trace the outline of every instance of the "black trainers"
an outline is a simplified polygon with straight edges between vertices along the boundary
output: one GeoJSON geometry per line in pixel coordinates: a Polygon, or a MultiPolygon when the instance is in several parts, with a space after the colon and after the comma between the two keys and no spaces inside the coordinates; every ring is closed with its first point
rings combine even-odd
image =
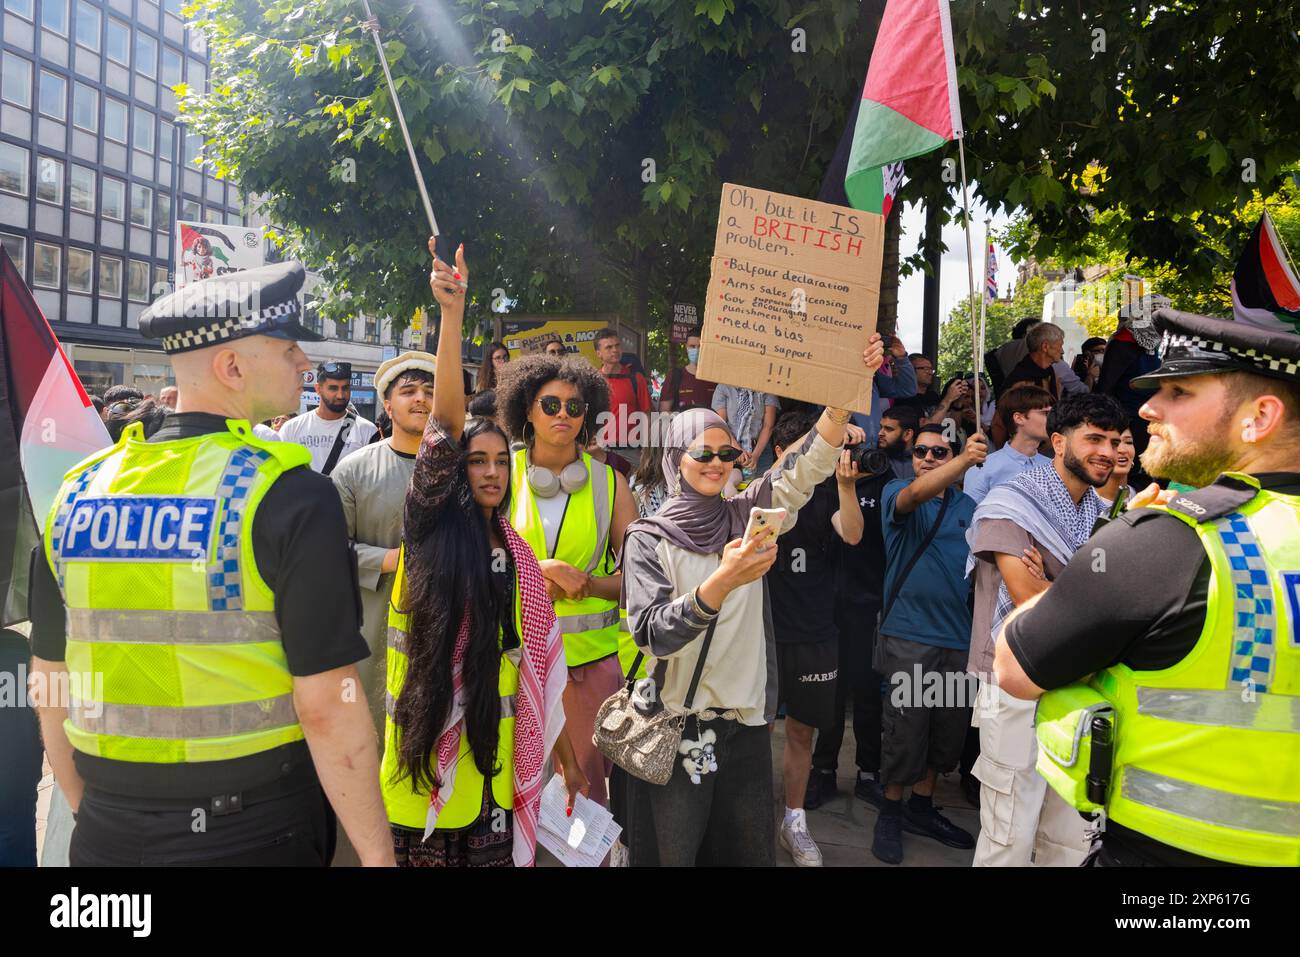
{"type": "Polygon", "coordinates": [[[902,829],[910,833],[932,838],[948,846],[960,849],[969,849],[975,847],[975,838],[967,831],[956,826],[932,806],[923,811],[915,811],[906,800],[903,805],[902,829]]]}
{"type": "Polygon", "coordinates": [[[873,774],[864,775],[860,773],[855,784],[854,793],[856,797],[872,805],[878,810],[883,810],[884,802],[884,794],[877,775],[873,774]]]}
{"type": "Polygon", "coordinates": [[[809,810],[817,809],[838,794],[835,771],[812,769],[809,778],[804,801],[804,809],[809,810]]]}
{"type": "Polygon", "coordinates": [[[883,863],[895,865],[900,864],[903,859],[902,837],[903,819],[901,815],[881,813],[876,822],[871,850],[873,855],[883,863]]]}

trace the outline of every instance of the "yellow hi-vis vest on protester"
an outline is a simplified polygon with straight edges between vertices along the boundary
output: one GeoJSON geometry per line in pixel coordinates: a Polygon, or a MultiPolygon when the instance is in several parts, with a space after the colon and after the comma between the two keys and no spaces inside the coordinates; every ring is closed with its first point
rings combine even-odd
{"type": "MultiPolygon", "coordinates": [[[[401,733],[393,719],[395,705],[403,689],[409,660],[407,652],[409,614],[402,612],[405,588],[404,548],[400,555],[390,604],[386,672],[386,717],[380,784],[389,822],[411,828],[424,829],[430,805],[430,793],[415,789],[411,777],[399,770],[398,755],[401,733]]],[[[499,807],[513,810],[513,751],[515,723],[515,699],[519,682],[518,661],[523,649],[518,647],[501,654],[498,681],[501,710],[497,750],[497,771],[492,780],[492,797],[499,807]]],[[[468,733],[463,729],[452,791],[437,820],[438,829],[454,829],[471,825],[481,813],[485,782],[471,752],[468,733]]],[[[523,632],[521,591],[516,578],[513,606],[516,633],[522,643],[523,632]]],[[[432,762],[436,772],[436,750],[432,762]]]]}
{"type": "Polygon", "coordinates": [[[1211,561],[1205,625],[1192,651],[1177,664],[1159,671],[1136,671],[1119,664],[1094,675],[1088,682],[1045,693],[1038,708],[1039,770],[1067,800],[1086,811],[1097,807],[1082,800],[1080,783],[1087,773],[1088,713],[1108,704],[1113,710],[1114,759],[1104,808],[1109,819],[1162,843],[1208,858],[1243,865],[1300,865],[1300,560],[1300,497],[1260,490],[1255,478],[1231,473],[1207,489],[1187,493],[1161,509],[1193,526],[1211,561]]]}
{"type": "Polygon", "coordinates": [[[293,704],[293,684],[274,611],[274,594],[259,574],[254,557],[252,527],[260,502],[283,471],[310,463],[310,453],[299,445],[258,440],[245,420],[227,420],[229,431],[148,444],[138,423],[125,429],[119,443],[78,465],[67,474],[45,528],[46,556],[59,582],[67,609],[66,665],[73,688],[65,729],[72,746],[83,753],[116,760],[162,764],[225,760],[257,754],[304,738],[293,704]]]}
{"type": "MultiPolygon", "coordinates": [[[[548,559],[558,559],[596,577],[607,577],[615,571],[609,540],[612,523],[616,482],[613,468],[593,461],[584,451],[581,458],[590,478],[581,489],[569,495],[554,554],[547,551],[545,530],[527,476],[526,450],[519,450],[514,455],[511,473],[511,522],[518,533],[530,546],[539,562],[548,559]]],[[[567,667],[576,667],[617,654],[619,650],[619,602],[592,596],[578,601],[560,599],[553,604],[562,635],[567,667]]]]}

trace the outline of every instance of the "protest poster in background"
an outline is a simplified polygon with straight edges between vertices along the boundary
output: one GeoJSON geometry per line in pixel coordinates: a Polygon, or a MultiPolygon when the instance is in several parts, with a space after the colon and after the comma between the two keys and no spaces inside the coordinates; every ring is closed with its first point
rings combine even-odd
{"type": "Polygon", "coordinates": [[[704,379],[864,413],[870,410],[871,383],[860,358],[876,325],[883,249],[884,220],[881,215],[735,184],[724,184],[705,308],[698,376],[704,379]]]}
{"type": "Polygon", "coordinates": [[[499,326],[499,339],[508,348],[512,361],[521,357],[543,351],[547,342],[558,340],[563,344],[568,355],[583,355],[598,369],[601,363],[595,352],[594,338],[597,332],[608,327],[619,329],[618,314],[592,314],[579,317],[545,316],[502,317],[499,326]]]}
{"type": "Polygon", "coordinates": [[[178,289],[189,283],[235,271],[259,267],[265,264],[264,245],[259,228],[178,221],[176,225],[175,282],[178,289]]]}
{"type": "Polygon", "coordinates": [[[692,303],[674,303],[670,333],[670,342],[674,344],[684,344],[690,336],[699,334],[699,315],[697,306],[692,303]]]}

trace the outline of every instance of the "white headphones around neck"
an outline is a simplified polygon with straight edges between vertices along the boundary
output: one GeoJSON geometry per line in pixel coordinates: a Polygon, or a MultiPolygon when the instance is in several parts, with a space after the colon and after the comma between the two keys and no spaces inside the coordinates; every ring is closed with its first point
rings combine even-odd
{"type": "Polygon", "coordinates": [[[534,493],[541,498],[553,498],[561,491],[571,495],[580,490],[588,480],[589,476],[584,461],[580,458],[565,467],[558,476],[548,468],[528,464],[526,470],[527,482],[534,493]]]}

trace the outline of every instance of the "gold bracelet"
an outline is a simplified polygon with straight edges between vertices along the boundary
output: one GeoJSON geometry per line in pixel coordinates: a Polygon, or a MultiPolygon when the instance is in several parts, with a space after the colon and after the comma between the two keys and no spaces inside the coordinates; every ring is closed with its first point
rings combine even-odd
{"type": "Polygon", "coordinates": [[[841,409],[834,409],[826,406],[825,413],[831,422],[838,425],[843,425],[848,422],[851,414],[849,411],[841,409]]]}

